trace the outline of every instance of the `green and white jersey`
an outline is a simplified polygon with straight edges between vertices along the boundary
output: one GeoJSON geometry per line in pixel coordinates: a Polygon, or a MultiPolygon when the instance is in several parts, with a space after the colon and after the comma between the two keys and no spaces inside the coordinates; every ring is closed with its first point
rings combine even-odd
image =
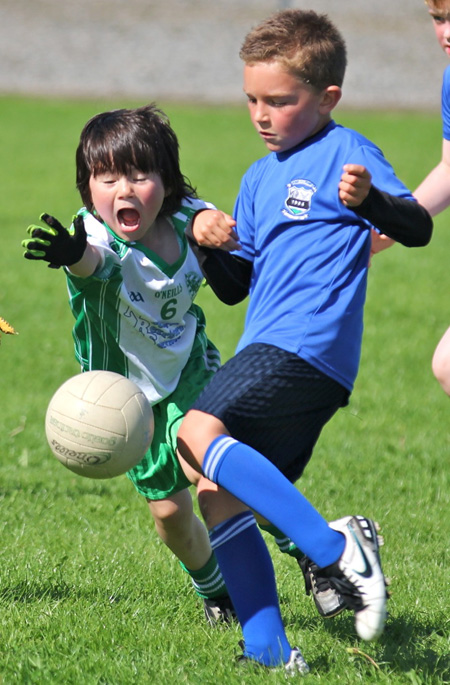
{"type": "MultiPolygon", "coordinates": [[[[128,377],[139,385],[151,403],[155,404],[174,391],[192,350],[198,326],[203,328],[204,314],[193,302],[203,279],[198,263],[186,240],[184,233],[186,225],[195,212],[210,205],[197,199],[185,199],[178,212],[170,218],[180,241],[181,255],[174,264],[168,265],[157,255],[137,242],[127,242],[119,238],[106,226],[85,209],[81,210],[89,242],[99,250],[102,256],[102,262],[94,274],[87,278],[76,277],[66,270],[71,309],[76,320],[73,331],[76,356],[84,371],[98,369],[115,371],[128,377]]],[[[211,364],[219,367],[218,354],[211,364]]]]}

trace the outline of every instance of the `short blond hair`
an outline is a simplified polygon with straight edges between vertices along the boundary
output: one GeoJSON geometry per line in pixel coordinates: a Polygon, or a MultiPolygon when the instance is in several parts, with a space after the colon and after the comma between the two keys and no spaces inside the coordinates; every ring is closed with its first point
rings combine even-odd
{"type": "Polygon", "coordinates": [[[240,51],[240,57],[247,64],[277,61],[296,77],[320,91],[331,85],[342,86],[347,63],[346,46],[342,36],[327,16],[310,10],[291,9],[278,12],[262,22],[247,34],[240,51]]]}
{"type": "Polygon", "coordinates": [[[450,0],[424,0],[427,7],[432,11],[439,15],[445,16],[450,15],[450,0]]]}

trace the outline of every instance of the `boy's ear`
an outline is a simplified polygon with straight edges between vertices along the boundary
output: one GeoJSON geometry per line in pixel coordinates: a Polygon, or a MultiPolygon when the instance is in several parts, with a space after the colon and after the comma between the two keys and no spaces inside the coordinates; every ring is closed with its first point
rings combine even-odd
{"type": "Polygon", "coordinates": [[[324,89],[322,93],[322,97],[320,105],[320,110],[321,114],[327,114],[331,112],[336,106],[340,100],[342,95],[342,90],[339,86],[331,85],[324,89]]]}

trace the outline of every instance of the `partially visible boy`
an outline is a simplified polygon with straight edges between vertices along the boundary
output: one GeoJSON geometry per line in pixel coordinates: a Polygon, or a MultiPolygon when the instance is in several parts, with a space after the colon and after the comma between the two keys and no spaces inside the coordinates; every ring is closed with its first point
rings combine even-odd
{"type": "MultiPolygon", "coordinates": [[[[425,206],[433,217],[445,209],[450,205],[450,65],[444,70],[441,98],[441,109],[443,130],[442,153],[441,161],[427,176],[419,186],[414,193],[419,202],[425,206]]],[[[425,2],[432,20],[438,43],[449,58],[450,56],[450,0],[426,0],[425,2]]],[[[432,362],[432,368],[433,372],[446,394],[450,396],[450,328],[448,328],[436,348],[432,362]]]]}
{"type": "Polygon", "coordinates": [[[281,665],[304,674],[308,669],[298,649],[290,646],[282,622],[270,557],[251,513],[241,502],[276,526],[311,560],[317,577],[327,579],[355,613],[356,630],[362,639],[376,639],[383,630],[386,613],[386,595],[375,522],[362,516],[347,516],[328,524],[293,484],[302,474],[324,425],[349,400],[359,363],[372,226],[405,246],[424,246],[431,238],[432,220],[397,177],[379,149],[360,134],[337,125],[330,116],[339,101],[346,65],[346,43],[328,18],[312,11],[282,10],[247,34],[240,55],[244,62],[244,84],[251,120],[271,154],[256,162],[244,176],[235,208],[235,222],[217,211],[202,211],[195,219],[192,231],[203,272],[218,296],[231,305],[250,295],[245,327],[235,356],[219,370],[185,417],[177,438],[181,455],[202,474],[220,486],[219,491],[203,492],[200,501],[215,552],[244,633],[244,659],[270,667],[281,665]],[[225,243],[232,254],[213,248],[225,243]],[[231,493],[225,503],[223,489],[231,493]]]}

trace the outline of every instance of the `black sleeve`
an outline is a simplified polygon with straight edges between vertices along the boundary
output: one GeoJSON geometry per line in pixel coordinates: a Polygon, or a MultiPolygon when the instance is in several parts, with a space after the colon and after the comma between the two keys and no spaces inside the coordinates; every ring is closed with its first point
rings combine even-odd
{"type": "Polygon", "coordinates": [[[431,239],[433,227],[432,218],[426,209],[416,201],[398,197],[391,195],[372,186],[366,199],[357,207],[352,208],[355,213],[368,221],[383,234],[407,247],[418,247],[427,245],[431,239]]]}
{"type": "Polygon", "coordinates": [[[252,270],[251,262],[233,254],[221,250],[199,246],[192,235],[192,221],[186,229],[186,236],[193,251],[196,256],[203,274],[208,283],[218,298],[226,304],[231,305],[239,303],[248,296],[252,270]]]}

